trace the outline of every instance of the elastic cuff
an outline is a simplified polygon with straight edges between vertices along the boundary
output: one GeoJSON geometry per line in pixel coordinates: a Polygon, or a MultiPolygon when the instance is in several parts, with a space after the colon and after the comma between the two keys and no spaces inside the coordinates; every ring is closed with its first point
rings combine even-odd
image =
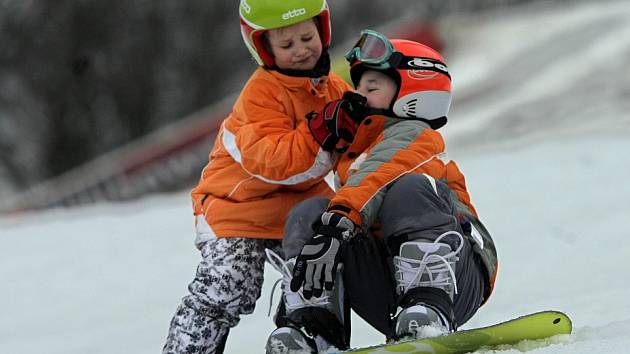
{"type": "Polygon", "coordinates": [[[360,228],[362,227],[362,218],[360,213],[353,209],[349,207],[342,205],[337,204],[335,205],[330,205],[327,209],[327,211],[332,212],[343,215],[347,217],[354,222],[355,225],[360,228]]]}

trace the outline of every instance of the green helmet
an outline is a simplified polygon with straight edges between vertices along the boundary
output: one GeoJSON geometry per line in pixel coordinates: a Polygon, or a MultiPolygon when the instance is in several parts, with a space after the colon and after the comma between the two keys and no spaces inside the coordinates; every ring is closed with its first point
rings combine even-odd
{"type": "Polygon", "coordinates": [[[274,65],[273,56],[264,49],[262,34],[268,30],[279,28],[295,24],[310,18],[317,17],[323,46],[325,48],[330,46],[331,34],[331,28],[329,10],[326,0],[241,0],[239,10],[241,29],[244,42],[252,55],[259,65],[270,67],[274,65]]]}

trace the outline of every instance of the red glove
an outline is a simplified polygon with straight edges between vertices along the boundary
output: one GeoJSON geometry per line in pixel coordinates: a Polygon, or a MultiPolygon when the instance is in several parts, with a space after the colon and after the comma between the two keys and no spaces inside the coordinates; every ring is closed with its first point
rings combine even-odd
{"type": "Polygon", "coordinates": [[[365,97],[357,93],[351,92],[345,92],[342,99],[328,102],[320,113],[312,112],[307,115],[308,122],[310,131],[317,142],[321,145],[324,150],[330,151],[334,149],[341,138],[350,144],[353,140],[355,135],[361,123],[367,114],[367,101],[365,97]]]}

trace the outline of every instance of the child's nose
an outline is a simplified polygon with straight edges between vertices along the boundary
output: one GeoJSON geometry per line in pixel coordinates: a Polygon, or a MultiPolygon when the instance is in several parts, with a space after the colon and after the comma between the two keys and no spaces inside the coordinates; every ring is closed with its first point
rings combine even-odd
{"type": "Polygon", "coordinates": [[[307,56],[309,52],[308,47],[306,46],[302,46],[298,48],[296,52],[296,56],[300,57],[307,56]]]}

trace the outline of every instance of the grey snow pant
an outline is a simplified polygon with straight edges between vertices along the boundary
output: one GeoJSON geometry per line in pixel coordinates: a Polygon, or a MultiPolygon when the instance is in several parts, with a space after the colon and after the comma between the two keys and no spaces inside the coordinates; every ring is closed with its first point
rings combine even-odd
{"type": "MultiPolygon", "coordinates": [[[[353,310],[378,330],[392,338],[393,334],[390,312],[395,311],[397,299],[391,257],[398,254],[398,248],[403,242],[420,238],[432,240],[448,231],[458,231],[464,235],[464,244],[456,264],[456,273],[458,292],[454,299],[455,320],[458,326],[469,320],[483,303],[486,287],[484,273],[479,257],[473,250],[471,238],[462,231],[463,220],[458,220],[452,191],[443,182],[435,181],[435,190],[432,180],[421,174],[410,174],[402,177],[390,186],[381,206],[378,217],[385,236],[384,242],[370,236],[364,238],[358,242],[350,242],[344,253],[344,285],[353,310]]],[[[311,238],[313,233],[311,226],[321,215],[328,205],[328,199],[321,197],[315,197],[302,202],[292,209],[287,219],[283,244],[283,250],[288,258],[298,255],[303,245],[311,238]]],[[[448,243],[459,241],[448,237],[442,240],[448,243]]],[[[459,244],[450,244],[454,250],[459,244]]]]}
{"type": "Polygon", "coordinates": [[[270,248],[281,255],[280,241],[246,238],[220,238],[207,241],[201,249],[202,260],[197,268],[195,277],[188,287],[190,294],[184,297],[172,319],[162,354],[180,354],[184,353],[215,354],[223,353],[229,330],[238,324],[241,315],[251,314],[254,310],[256,300],[260,297],[263,280],[265,257],[265,248],[270,248]]]}

